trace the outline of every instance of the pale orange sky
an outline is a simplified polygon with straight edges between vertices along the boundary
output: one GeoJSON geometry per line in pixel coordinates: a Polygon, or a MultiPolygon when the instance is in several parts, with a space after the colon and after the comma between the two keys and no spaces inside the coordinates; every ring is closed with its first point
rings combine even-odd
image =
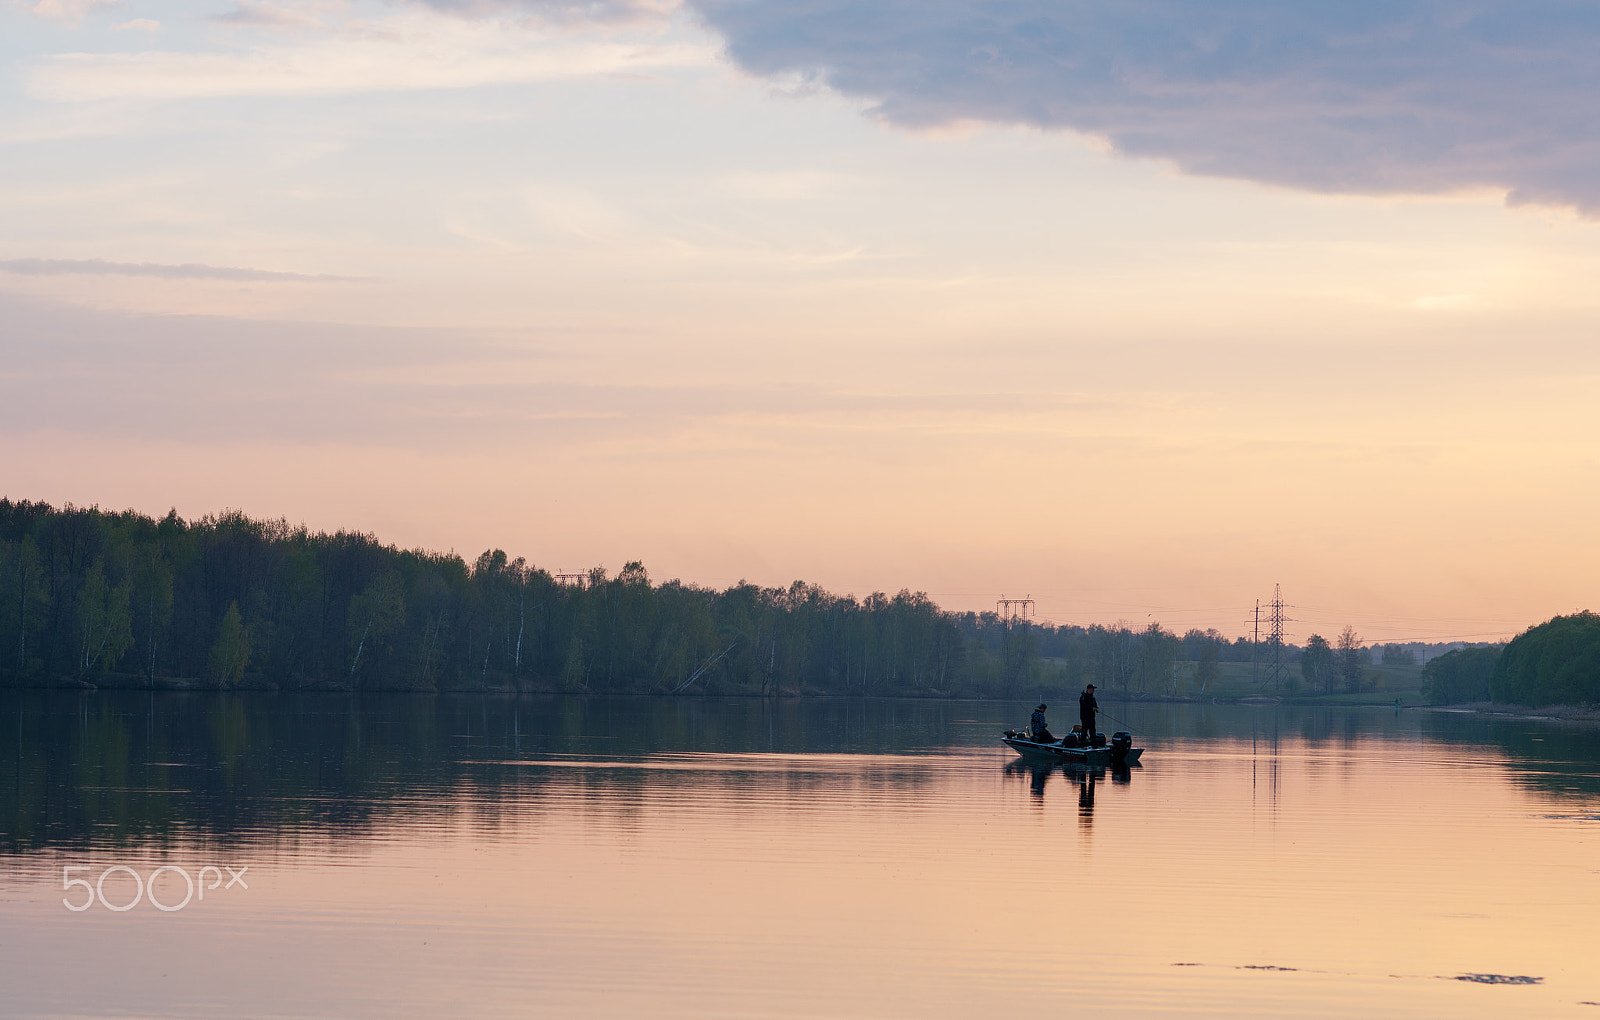
{"type": "Polygon", "coordinates": [[[1433,194],[1337,195],[1183,173],[1166,161],[1129,159],[1090,134],[976,123],[917,131],[864,114],[861,100],[744,74],[691,20],[546,30],[403,8],[348,8],[390,34],[357,32],[320,7],[321,29],[140,16],[136,3],[113,19],[2,12],[15,79],[0,106],[0,343],[0,487],[6,496],[199,515],[226,507],[471,555],[492,545],[568,571],[641,558],[657,579],[783,584],[800,577],[844,593],[925,589],[950,608],[991,608],[999,595],[1031,595],[1055,622],[1159,621],[1242,633],[1251,605],[1282,582],[1299,638],[1353,624],[1368,640],[1489,639],[1588,604],[1600,559],[1589,532],[1600,481],[1596,271],[1600,226],[1567,209],[1504,203],[1506,187],[1442,188],[1433,194]]]}

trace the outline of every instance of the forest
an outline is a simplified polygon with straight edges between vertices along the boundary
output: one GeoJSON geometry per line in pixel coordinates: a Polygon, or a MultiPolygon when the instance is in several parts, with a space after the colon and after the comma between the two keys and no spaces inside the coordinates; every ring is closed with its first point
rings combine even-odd
{"type": "Polygon", "coordinates": [[[720,591],[674,580],[654,584],[640,562],[561,577],[497,549],[468,562],[456,554],[400,549],[358,531],[327,533],[232,512],[195,519],[0,499],[0,685],[36,687],[67,686],[314,690],[469,690],[667,693],[849,694],[1008,697],[1079,688],[1091,679],[1104,689],[1151,695],[1189,693],[1174,664],[1181,658],[1200,664],[1191,674],[1201,694],[1220,661],[1249,660],[1249,642],[1195,629],[1181,637],[1159,626],[1057,626],[942,610],[922,593],[836,595],[800,580],[783,589],[741,583],[720,591]]]}
{"type": "Polygon", "coordinates": [[[1586,610],[1567,616],[1558,616],[1528,629],[1504,645],[1460,649],[1429,661],[1423,670],[1423,694],[1433,705],[1486,702],[1535,707],[1555,705],[1592,705],[1600,702],[1600,616],[1586,610]]]}
{"type": "MultiPolygon", "coordinates": [[[[848,694],[948,697],[1029,697],[1074,692],[1090,681],[1109,692],[1145,697],[1209,697],[1226,674],[1233,688],[1256,672],[1239,664],[1283,662],[1285,671],[1266,693],[1311,697],[1362,691],[1371,685],[1374,654],[1348,626],[1331,642],[1313,633],[1303,647],[1270,645],[1194,628],[1179,636],[1159,624],[1057,625],[940,609],[925,593],[839,595],[801,581],[777,589],[744,583],[718,590],[676,580],[654,583],[642,563],[559,575],[496,549],[468,561],[456,554],[400,549],[358,531],[324,532],[232,512],[195,519],[0,499],[0,686],[321,690],[508,691],[805,695],[848,694]]],[[[1382,645],[1383,665],[1427,661],[1433,701],[1484,700],[1498,648],[1442,653],[1447,645],[1382,645]]],[[[1495,697],[1555,682],[1506,680],[1495,697]]]]}
{"type": "Polygon", "coordinates": [[[1566,616],[1557,616],[1520,634],[1508,643],[1494,665],[1490,685],[1490,699],[1496,702],[1532,706],[1594,704],[1600,701],[1600,615],[1585,611],[1566,616]]]}
{"type": "Polygon", "coordinates": [[[1422,694],[1430,704],[1458,704],[1490,701],[1492,678],[1504,646],[1495,646],[1457,649],[1427,663],[1422,671],[1422,694]]]}

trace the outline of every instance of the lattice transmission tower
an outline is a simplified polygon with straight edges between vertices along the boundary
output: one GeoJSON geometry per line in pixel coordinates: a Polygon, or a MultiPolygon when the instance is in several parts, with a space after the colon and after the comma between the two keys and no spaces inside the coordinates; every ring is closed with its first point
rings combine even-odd
{"type": "Polygon", "coordinates": [[[1267,607],[1267,622],[1269,627],[1268,648],[1271,659],[1266,679],[1263,683],[1270,682],[1275,691],[1279,689],[1282,683],[1287,677],[1287,664],[1284,660],[1285,650],[1285,634],[1284,624],[1296,621],[1285,615],[1286,604],[1282,601],[1281,584],[1274,584],[1274,597],[1267,607]]]}
{"type": "Polygon", "coordinates": [[[1025,621],[1030,617],[1035,615],[1035,601],[1030,598],[1016,599],[1008,599],[1003,596],[997,601],[997,615],[1004,621],[1025,621]]]}

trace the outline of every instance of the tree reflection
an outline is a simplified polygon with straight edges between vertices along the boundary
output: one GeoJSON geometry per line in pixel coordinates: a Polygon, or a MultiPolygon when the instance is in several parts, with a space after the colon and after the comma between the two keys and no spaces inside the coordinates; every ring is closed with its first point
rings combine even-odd
{"type": "MultiPolygon", "coordinates": [[[[553,773],[531,763],[603,759],[575,780],[570,768],[562,775],[600,803],[627,804],[647,777],[640,760],[660,755],[837,754],[899,755],[962,744],[960,703],[877,699],[797,700],[464,695],[446,696],[181,692],[9,692],[0,696],[0,850],[23,851],[53,846],[163,846],[178,838],[309,830],[336,837],[369,831],[379,817],[401,812],[415,819],[446,816],[468,798],[477,804],[534,796],[553,773]]],[[[866,782],[910,791],[929,781],[925,768],[875,766],[868,773],[822,776],[801,768],[803,782],[866,782]]]]}

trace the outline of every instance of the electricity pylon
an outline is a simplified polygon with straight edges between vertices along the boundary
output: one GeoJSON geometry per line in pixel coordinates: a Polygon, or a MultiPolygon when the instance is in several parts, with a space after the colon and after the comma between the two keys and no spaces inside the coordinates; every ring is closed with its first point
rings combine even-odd
{"type": "Polygon", "coordinates": [[[1285,650],[1285,635],[1284,624],[1295,621],[1285,615],[1286,607],[1281,595],[1281,584],[1275,584],[1273,601],[1267,606],[1269,630],[1268,646],[1271,656],[1271,662],[1266,680],[1271,682],[1274,691],[1279,690],[1283,680],[1287,679],[1287,664],[1283,661],[1285,650]]]}

